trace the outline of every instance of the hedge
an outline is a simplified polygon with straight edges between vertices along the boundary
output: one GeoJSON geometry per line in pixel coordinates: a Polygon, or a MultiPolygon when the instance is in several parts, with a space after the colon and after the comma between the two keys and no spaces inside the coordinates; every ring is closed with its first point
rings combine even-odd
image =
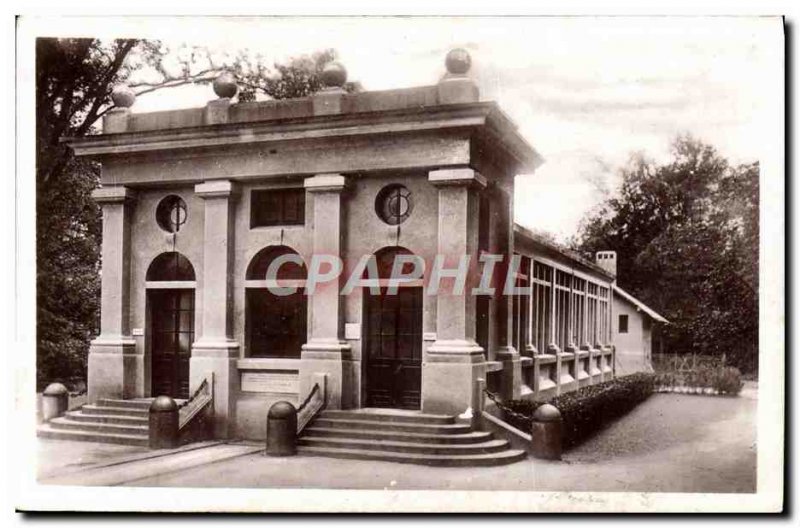
{"type": "Polygon", "coordinates": [[[607,424],[627,413],[650,396],[655,390],[656,375],[648,373],[636,373],[560,395],[546,402],[515,400],[508,402],[508,407],[526,417],[525,421],[507,413],[506,420],[515,427],[524,431],[530,431],[533,413],[541,404],[550,403],[561,411],[563,423],[562,447],[566,449],[578,445],[607,424]]]}
{"type": "Polygon", "coordinates": [[[736,367],[711,367],[703,365],[692,370],[680,371],[675,370],[658,372],[656,383],[658,392],[670,392],[674,391],[705,394],[711,393],[723,395],[738,395],[743,387],[742,375],[736,367]]]}

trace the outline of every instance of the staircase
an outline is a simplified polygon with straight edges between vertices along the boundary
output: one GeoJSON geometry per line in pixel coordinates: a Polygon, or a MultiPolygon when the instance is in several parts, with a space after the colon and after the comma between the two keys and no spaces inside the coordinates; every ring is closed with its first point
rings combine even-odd
{"type": "Polygon", "coordinates": [[[149,410],[152,399],[117,400],[113,399],[101,399],[95,404],[84,405],[78,410],[67,411],[64,416],[56,418],[40,426],[37,432],[39,437],[55,439],[88,441],[141,446],[148,446],[149,442],[148,432],[149,410]]]}
{"type": "Polygon", "coordinates": [[[386,461],[436,466],[494,466],[507,464],[525,459],[527,455],[526,451],[511,449],[508,441],[494,439],[491,433],[471,430],[469,425],[457,423],[454,416],[426,414],[387,410],[363,410],[347,411],[331,410],[322,412],[303,432],[298,441],[298,454],[324,456],[336,458],[386,461]]]}

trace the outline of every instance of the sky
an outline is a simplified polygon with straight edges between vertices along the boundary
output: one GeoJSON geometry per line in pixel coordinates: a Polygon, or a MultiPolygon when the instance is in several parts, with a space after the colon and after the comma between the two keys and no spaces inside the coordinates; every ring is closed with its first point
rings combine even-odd
{"type": "MultiPolygon", "coordinates": [[[[348,70],[349,80],[360,82],[367,91],[435,84],[444,73],[444,58],[448,50],[461,46],[471,53],[473,64],[470,74],[480,88],[482,100],[496,100],[546,162],[533,174],[517,176],[515,215],[516,222],[564,241],[576,233],[583,217],[618,188],[620,168],[634,151],[641,151],[659,161],[668,160],[670,142],[678,133],[689,133],[713,145],[734,163],[757,161],[766,93],[774,93],[779,78],[779,47],[775,45],[776,20],[752,18],[623,17],[355,18],[199,18],[150,21],[133,26],[138,36],[156,38],[175,48],[184,43],[209,47],[218,59],[244,48],[270,62],[333,47],[348,70]]],[[[203,105],[214,96],[209,85],[161,91],[142,96],[131,110],[139,112],[203,105]]]]}

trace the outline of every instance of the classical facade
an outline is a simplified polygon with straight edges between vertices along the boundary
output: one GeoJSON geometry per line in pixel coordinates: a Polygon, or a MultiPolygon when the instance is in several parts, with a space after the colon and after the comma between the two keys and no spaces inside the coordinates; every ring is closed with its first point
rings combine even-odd
{"type": "Polygon", "coordinates": [[[235,82],[225,75],[213,86],[219,97],[202,108],[139,114],[130,111],[134,99],[123,88],[114,94],[117,107],[105,116],[103,134],[69,141],[76,154],[102,162],[102,186],[93,194],[103,211],[101,332],[90,347],[88,380],[89,400],[146,398],[162,394],[185,399],[205,380],[213,380],[214,436],[263,438],[267,408],[277,400],[302,401],[322,375],[325,379],[328,409],[397,408],[457,416],[470,410],[478,378],[503,398],[543,398],[614,376],[611,294],[615,277],[602,266],[563,252],[513,223],[514,179],[517,174],[533,174],[543,160],[495,103],[480,101],[477,86],[468,78],[469,56],[457,50],[448,55],[446,75],[434,86],[378,92],[345,93],[345,70],[334,62],[322,75],[327,88],[309,98],[234,104],[235,82]],[[523,294],[504,295],[501,280],[492,296],[445,288],[433,295],[425,287],[435,266],[452,271],[468,256],[467,284],[478,283],[483,254],[504,256],[498,267],[523,294]],[[394,295],[386,295],[387,271],[398,255],[413,255],[428,265],[422,277],[401,280],[394,295]],[[379,289],[347,284],[364,256],[376,257],[379,289]],[[316,275],[342,271],[323,283],[316,275]],[[293,289],[287,294],[275,294],[276,284],[293,289]]]}

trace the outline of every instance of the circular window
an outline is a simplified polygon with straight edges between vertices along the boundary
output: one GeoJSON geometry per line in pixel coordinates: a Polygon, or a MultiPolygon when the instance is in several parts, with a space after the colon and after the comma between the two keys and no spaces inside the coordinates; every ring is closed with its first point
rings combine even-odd
{"type": "Polygon", "coordinates": [[[164,230],[170,233],[177,233],[186,222],[187,216],[186,204],[179,196],[171,195],[162,199],[158,205],[156,211],[156,219],[159,226],[164,230]]]}
{"type": "Polygon", "coordinates": [[[390,225],[398,225],[405,221],[410,215],[413,209],[413,203],[411,193],[404,185],[394,184],[385,187],[380,191],[376,199],[375,208],[378,215],[383,221],[390,225]]]}

